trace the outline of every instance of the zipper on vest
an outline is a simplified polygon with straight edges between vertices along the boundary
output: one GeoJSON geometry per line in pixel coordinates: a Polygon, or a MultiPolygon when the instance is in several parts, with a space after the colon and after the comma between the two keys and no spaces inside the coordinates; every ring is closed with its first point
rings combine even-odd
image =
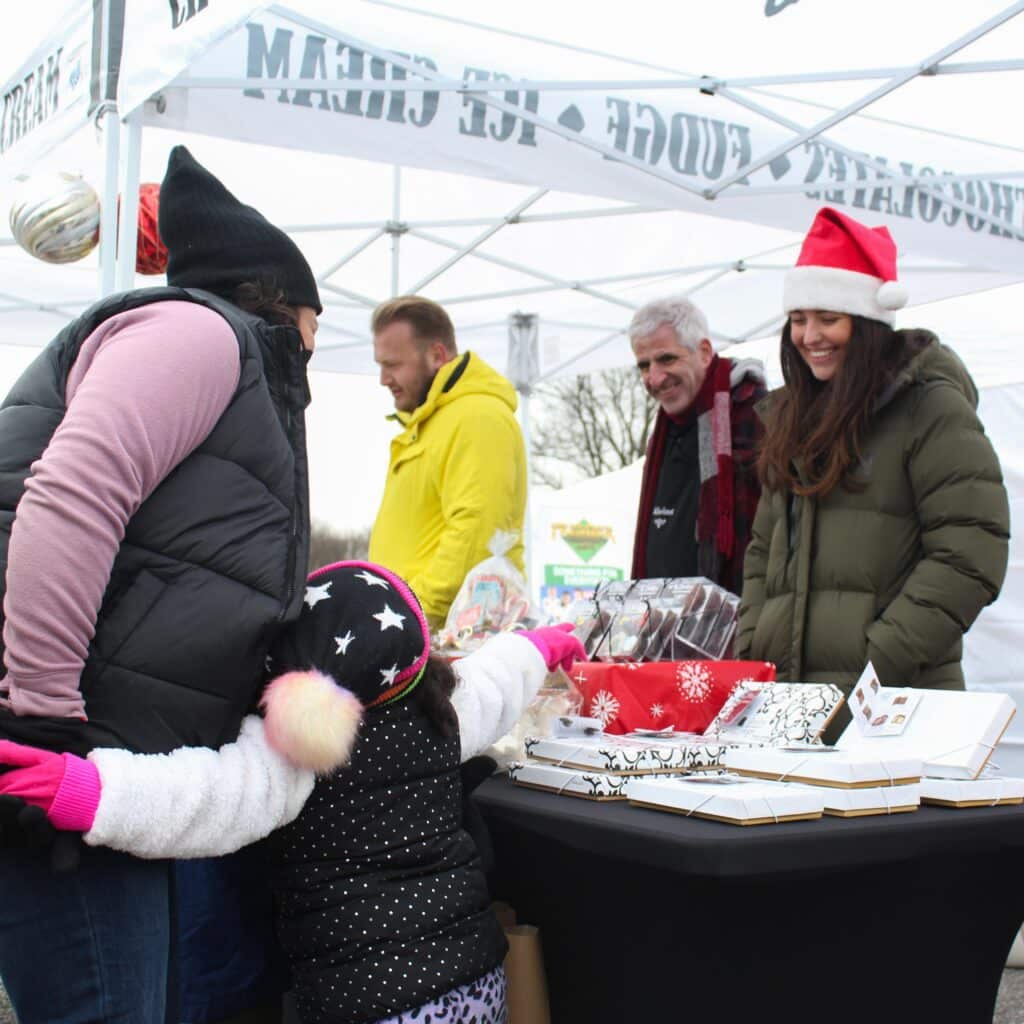
{"type": "MultiPolygon", "coordinates": [[[[295,456],[295,469],[293,475],[293,489],[294,495],[290,520],[291,527],[287,569],[288,578],[285,599],[278,613],[278,623],[282,622],[286,615],[295,592],[295,560],[297,555],[298,539],[299,463],[299,458],[295,456]]],[[[295,449],[293,436],[294,428],[292,408],[289,403],[286,407],[286,432],[294,454],[295,449]]]]}

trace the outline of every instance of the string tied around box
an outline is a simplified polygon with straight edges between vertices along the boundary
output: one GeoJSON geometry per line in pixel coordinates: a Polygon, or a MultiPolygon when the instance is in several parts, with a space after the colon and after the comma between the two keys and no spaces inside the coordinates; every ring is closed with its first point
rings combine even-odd
{"type": "Polygon", "coordinates": [[[568,762],[586,749],[582,744],[568,753],[561,759],[555,762],[554,763],[556,767],[565,767],[568,762]]]}
{"type": "Polygon", "coordinates": [[[578,779],[582,779],[583,777],[582,773],[574,773],[558,788],[557,795],[562,795],[569,786],[578,779]]]}
{"type": "Polygon", "coordinates": [[[780,775],[777,781],[782,782],[786,781],[787,777],[799,771],[799,770],[813,759],[805,757],[780,775]]]}
{"type": "MultiPolygon", "coordinates": [[[[986,763],[996,749],[997,744],[991,744],[983,742],[972,743],[963,744],[955,748],[952,748],[939,754],[929,756],[928,761],[931,762],[938,761],[946,757],[960,753],[961,751],[970,750],[974,747],[979,746],[987,750],[986,763]]],[[[992,767],[998,767],[996,764],[992,767]]]]}
{"type": "MultiPolygon", "coordinates": [[[[714,799],[715,794],[711,793],[691,809],[687,810],[684,816],[689,817],[693,815],[714,799]]],[[[774,823],[778,824],[780,820],[778,815],[767,798],[762,797],[770,815],[773,819],[774,823]]]]}
{"type": "Polygon", "coordinates": [[[890,816],[893,812],[891,800],[889,792],[892,787],[881,787],[881,790],[886,807],[886,814],[890,816]]]}

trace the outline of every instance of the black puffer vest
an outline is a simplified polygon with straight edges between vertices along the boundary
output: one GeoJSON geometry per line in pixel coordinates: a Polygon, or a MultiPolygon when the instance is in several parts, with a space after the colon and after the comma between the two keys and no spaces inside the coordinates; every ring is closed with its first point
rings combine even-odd
{"type": "Polygon", "coordinates": [[[320,779],[297,820],[270,838],[279,938],[290,959],[298,1012],[303,1024],[366,1024],[421,1005],[459,986],[474,981],[502,963],[506,949],[503,932],[489,907],[490,899],[474,842],[462,828],[458,738],[443,738],[419,708],[414,692],[410,697],[367,713],[349,765],[331,777],[320,779]]]}
{"type": "Polygon", "coordinates": [[[65,413],[66,380],[83,342],[100,323],[114,315],[155,301],[195,301],[216,311],[232,326],[239,344],[241,379],[228,407],[204,442],[170,473],[132,517],[114,563],[80,683],[89,721],[0,715],[0,735],[80,753],[96,746],[118,746],[145,753],[165,752],[182,745],[217,746],[234,738],[257,693],[267,647],[281,623],[295,618],[301,606],[309,536],[304,410],[309,398],[301,340],[295,327],[274,327],[207,292],[153,287],[103,299],[60,333],[25,371],[0,408],[0,566],[4,580],[12,525],[32,463],[42,454],[65,413]]]}

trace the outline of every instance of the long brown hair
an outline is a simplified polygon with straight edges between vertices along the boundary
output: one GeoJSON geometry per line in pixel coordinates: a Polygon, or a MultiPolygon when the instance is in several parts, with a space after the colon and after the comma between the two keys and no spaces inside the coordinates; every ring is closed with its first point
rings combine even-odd
{"type": "Polygon", "coordinates": [[[234,304],[245,311],[260,317],[272,325],[296,326],[298,322],[297,315],[293,307],[289,305],[284,291],[271,280],[262,278],[238,284],[229,298],[234,304]]]}
{"type": "Polygon", "coordinates": [[[457,682],[456,676],[447,659],[435,653],[431,653],[426,663],[422,679],[410,696],[417,701],[421,710],[430,720],[439,733],[447,738],[458,734],[458,719],[450,699],[457,682]]]}
{"type": "Polygon", "coordinates": [[[842,365],[830,381],[817,381],[792,341],[788,318],[781,335],[781,365],[786,387],[773,403],[758,457],[758,474],[765,489],[823,497],[839,485],[854,491],[862,486],[851,478],[862,458],[861,445],[877,400],[907,361],[935,338],[927,331],[898,331],[879,321],[852,315],[852,333],[842,365]],[[800,464],[799,476],[794,461],[800,464]]]}

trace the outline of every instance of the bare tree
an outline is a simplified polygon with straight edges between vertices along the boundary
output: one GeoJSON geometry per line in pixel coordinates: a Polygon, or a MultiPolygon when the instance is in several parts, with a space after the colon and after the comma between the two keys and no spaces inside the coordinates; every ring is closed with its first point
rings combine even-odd
{"type": "Polygon", "coordinates": [[[342,531],[321,522],[313,521],[311,532],[309,565],[310,570],[339,561],[354,560],[363,560],[367,558],[370,534],[370,527],[359,530],[342,531]]]}
{"type": "Polygon", "coordinates": [[[533,431],[532,444],[534,481],[556,487],[563,485],[559,464],[575,466],[588,477],[595,477],[630,464],[643,455],[657,407],[644,388],[635,368],[620,368],[556,380],[537,388],[534,393],[541,411],[533,431]]]}

